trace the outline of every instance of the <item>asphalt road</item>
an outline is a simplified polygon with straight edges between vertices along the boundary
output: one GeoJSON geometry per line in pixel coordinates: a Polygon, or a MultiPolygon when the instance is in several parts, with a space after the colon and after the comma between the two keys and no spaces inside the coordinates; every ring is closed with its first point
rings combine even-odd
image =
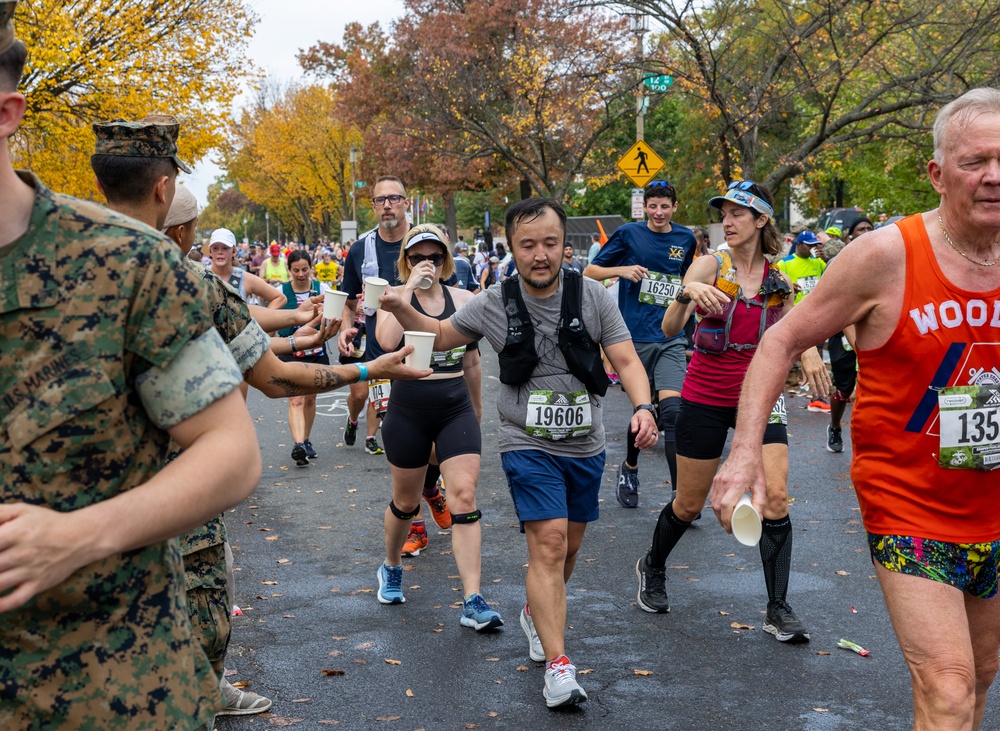
{"type": "MultiPolygon", "coordinates": [[[[376,572],[383,555],[382,515],[391,493],[386,459],[342,444],[346,392],[323,395],[311,440],[321,455],[310,467],[296,468],[289,455],[292,446],[285,405],[253,393],[250,398],[265,466],[256,494],[226,516],[236,561],[236,600],[244,614],[235,618],[227,666],[237,672],[230,679],[275,700],[270,715],[218,718],[219,731],[275,727],[365,729],[638,729],[819,731],[911,728],[910,679],[889,622],[869,557],[849,473],[849,450],[839,456],[825,451],[826,416],[807,412],[803,398],[789,399],[791,464],[789,491],[795,543],[789,601],[813,635],[809,645],[782,645],[761,630],[766,600],[757,548],[744,548],[719,527],[710,511],[685,536],[667,562],[671,614],[653,616],[636,608],[635,561],[648,547],[657,514],[671,493],[661,447],[642,453],[639,510],[623,510],[614,499],[615,466],[624,457],[624,427],[631,410],[620,388],[609,392],[604,416],[610,435],[600,520],[590,526],[568,592],[567,648],[590,700],[575,709],[547,710],[542,697],[543,666],[528,659],[526,639],[518,623],[527,555],[496,452],[495,355],[484,352],[484,447],[478,502],[484,514],[483,594],[507,621],[503,631],[485,636],[459,625],[461,592],[447,534],[430,522],[430,545],[420,556],[404,560],[405,605],[383,606],[375,600],[376,572]],[[850,639],[871,651],[867,658],[836,647],[838,638],[850,639]]],[[[1000,710],[994,699],[982,728],[1000,728],[1000,710]]]]}

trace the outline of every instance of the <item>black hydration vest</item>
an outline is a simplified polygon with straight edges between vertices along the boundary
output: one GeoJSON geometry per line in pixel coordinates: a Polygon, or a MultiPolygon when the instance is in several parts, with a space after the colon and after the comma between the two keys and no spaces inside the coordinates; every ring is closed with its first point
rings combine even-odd
{"type": "MultiPolygon", "coordinates": [[[[604,368],[599,345],[589,336],[582,317],[582,276],[577,270],[563,271],[561,313],[557,331],[559,348],[565,359],[570,373],[584,384],[588,392],[602,397],[607,393],[608,381],[604,368]]],[[[508,327],[504,347],[499,353],[500,381],[506,385],[517,386],[528,381],[539,361],[535,345],[535,330],[521,293],[518,274],[505,279],[501,286],[508,327]]]]}

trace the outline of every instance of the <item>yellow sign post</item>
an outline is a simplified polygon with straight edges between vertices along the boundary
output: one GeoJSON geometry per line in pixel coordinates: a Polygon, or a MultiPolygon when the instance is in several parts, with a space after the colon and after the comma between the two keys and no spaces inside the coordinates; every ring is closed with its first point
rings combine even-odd
{"type": "Polygon", "coordinates": [[[664,161],[643,141],[637,141],[617,162],[618,169],[623,173],[638,187],[643,187],[664,167],[664,161]]]}

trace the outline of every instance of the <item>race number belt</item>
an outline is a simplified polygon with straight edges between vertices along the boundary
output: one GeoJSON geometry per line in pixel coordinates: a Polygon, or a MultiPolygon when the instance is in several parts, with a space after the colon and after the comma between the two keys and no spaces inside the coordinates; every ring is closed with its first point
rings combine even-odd
{"type": "Polygon", "coordinates": [[[649,304],[661,307],[668,307],[674,300],[681,286],[682,278],[678,275],[665,274],[649,270],[641,281],[638,299],[640,303],[649,304]]]}
{"type": "Polygon", "coordinates": [[[1000,385],[969,385],[941,389],[938,398],[940,422],[940,450],[938,461],[940,466],[951,469],[993,470],[1000,467],[1000,385]]]}
{"type": "Polygon", "coordinates": [[[546,439],[555,440],[584,436],[590,432],[592,427],[592,418],[589,392],[585,391],[564,392],[540,390],[530,392],[524,429],[529,436],[546,439]]]}
{"type": "Polygon", "coordinates": [[[379,418],[384,417],[387,410],[390,395],[391,385],[391,381],[387,380],[369,380],[369,400],[379,418]]]}

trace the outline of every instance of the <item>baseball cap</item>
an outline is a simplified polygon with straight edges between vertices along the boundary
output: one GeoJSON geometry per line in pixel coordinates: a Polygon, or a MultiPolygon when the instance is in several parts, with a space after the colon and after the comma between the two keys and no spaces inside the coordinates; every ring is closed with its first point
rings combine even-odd
{"type": "Polygon", "coordinates": [[[456,253],[460,252],[464,252],[468,250],[468,245],[464,241],[460,241],[455,245],[454,250],[456,253]]]}
{"type": "Polygon", "coordinates": [[[92,128],[96,136],[95,154],[157,158],[170,158],[181,171],[191,174],[192,170],[177,156],[178,149],[176,141],[179,129],[179,121],[172,115],[157,114],[148,116],[140,121],[129,121],[122,119],[115,119],[105,122],[93,123],[92,128]]]}
{"type": "Polygon", "coordinates": [[[489,262],[494,263],[499,263],[500,259],[496,256],[494,255],[489,258],[489,262]]]}
{"type": "Polygon", "coordinates": [[[270,247],[270,253],[272,256],[276,256],[280,255],[281,251],[280,247],[277,243],[273,243],[270,247]]]}
{"type": "Polygon", "coordinates": [[[0,54],[6,51],[13,45],[16,40],[12,20],[16,8],[17,0],[0,0],[0,54]]]}
{"type": "Polygon", "coordinates": [[[815,233],[809,230],[807,230],[799,233],[796,239],[796,244],[804,244],[812,246],[820,243],[818,238],[815,233]]]}
{"type": "Polygon", "coordinates": [[[169,210],[163,225],[163,231],[173,226],[187,223],[194,220],[198,215],[198,204],[195,196],[185,186],[177,186],[175,190],[175,194],[169,210]]]}
{"type": "Polygon", "coordinates": [[[210,238],[209,246],[218,243],[222,244],[230,248],[234,248],[236,245],[235,235],[228,229],[220,228],[213,231],[210,238]]]}

